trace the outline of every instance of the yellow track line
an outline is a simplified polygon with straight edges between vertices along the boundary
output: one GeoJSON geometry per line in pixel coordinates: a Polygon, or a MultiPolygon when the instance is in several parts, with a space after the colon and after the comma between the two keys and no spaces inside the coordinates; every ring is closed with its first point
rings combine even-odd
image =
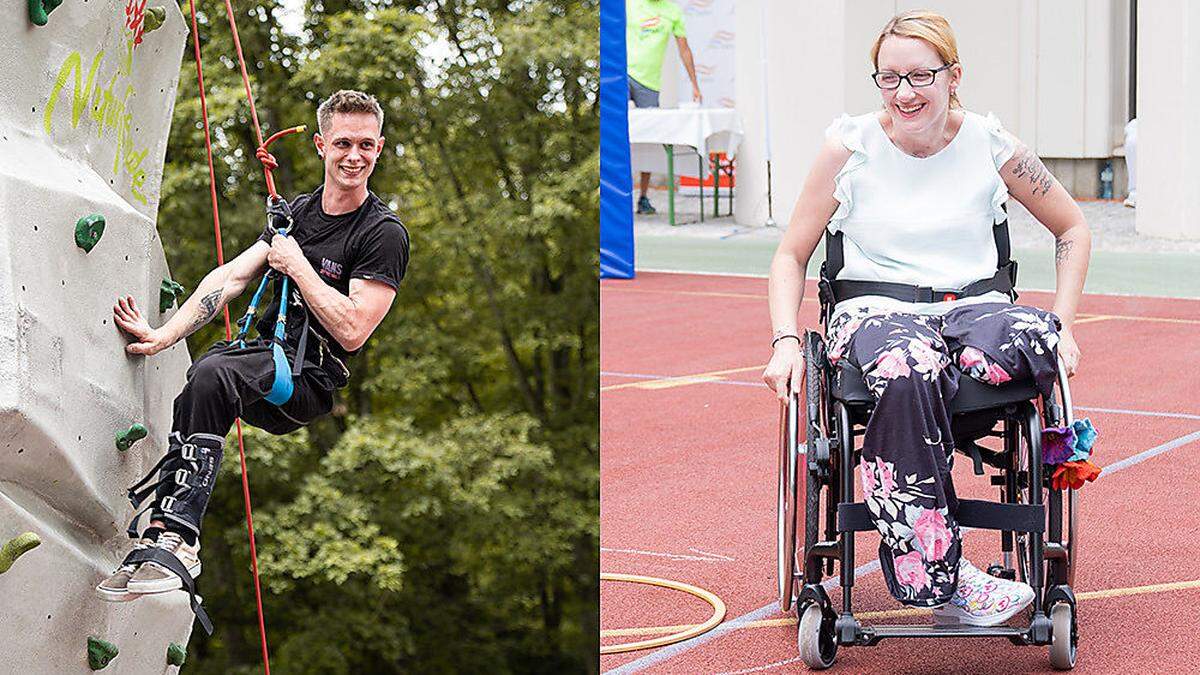
{"type": "MultiPolygon", "coordinates": [[[[1175,591],[1200,590],[1200,579],[1196,580],[1082,592],[1076,594],[1077,601],[1169,592],[1175,591]]],[[[619,629],[601,630],[601,638],[614,637],[665,634],[677,632],[694,627],[694,623],[674,626],[655,626],[619,629]]],[[[856,617],[862,619],[879,619],[930,615],[930,610],[917,608],[901,609],[856,613],[856,617]]],[[[797,620],[793,617],[785,617],[748,622],[740,625],[737,629],[786,626],[795,625],[797,620]]]]}
{"type": "Polygon", "coordinates": [[[1090,315],[1085,318],[1077,318],[1073,325],[1077,325],[1108,320],[1117,318],[1111,315],[1090,315]]]}
{"type": "Polygon", "coordinates": [[[764,369],[765,365],[749,366],[689,375],[679,376],[610,385],[600,388],[600,392],[631,388],[648,389],[659,389],[698,383],[718,381],[724,378],[719,376],[764,369]]]}

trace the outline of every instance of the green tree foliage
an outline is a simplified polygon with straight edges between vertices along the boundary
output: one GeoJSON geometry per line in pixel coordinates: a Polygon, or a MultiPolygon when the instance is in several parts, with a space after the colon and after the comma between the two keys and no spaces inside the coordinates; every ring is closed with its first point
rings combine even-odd
{"type": "MultiPolygon", "coordinates": [[[[371,91],[384,106],[386,145],[370,187],[396,210],[411,232],[412,262],[392,310],[352,365],[353,382],[339,393],[333,414],[285,438],[244,427],[273,670],[283,673],[595,672],[598,646],[598,159],[597,68],[598,2],[571,0],[308,1],[300,35],[280,29],[281,6],[272,0],[235,9],[264,135],[300,123],[315,131],[316,103],[339,87],[371,91]]],[[[234,433],[205,525],[201,592],[218,628],[213,638],[194,632],[187,669],[197,673],[259,672],[261,660],[235,438],[234,433]]],[[[226,260],[246,249],[262,230],[264,188],[250,117],[223,8],[206,2],[199,17],[226,260]]],[[[196,75],[190,48],[183,61],[158,223],[174,277],[191,289],[216,264],[196,75]]],[[[322,181],[322,167],[306,134],[273,145],[277,186],[286,197],[309,191],[322,181]]],[[[189,338],[193,355],[224,335],[218,321],[189,338]]],[[[246,296],[229,309],[234,319],[245,309],[246,296]]]]}

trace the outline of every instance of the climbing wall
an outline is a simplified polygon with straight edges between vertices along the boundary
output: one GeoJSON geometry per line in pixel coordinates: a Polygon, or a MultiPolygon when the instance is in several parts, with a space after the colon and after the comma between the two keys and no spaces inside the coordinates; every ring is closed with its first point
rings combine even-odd
{"type": "Polygon", "coordinates": [[[174,308],[160,311],[160,288],[170,275],[155,225],[165,152],[187,28],[178,6],[167,1],[160,7],[121,0],[2,0],[8,7],[0,27],[0,546],[24,535],[0,552],[0,671],[7,673],[89,673],[89,637],[96,652],[101,639],[120,650],[104,673],[176,672],[166,659],[170,643],[187,644],[193,619],[184,592],[173,592],[126,603],[105,603],[92,588],[112,571],[129,547],[124,531],[132,512],[123,492],[165,452],[173,399],[182,387],[190,360],[183,342],[151,358],[125,354],[126,338],[113,323],[112,307],[119,296],[132,295],[153,326],[160,325],[174,308]],[[122,451],[115,439],[139,422],[149,434],[122,451]]]}

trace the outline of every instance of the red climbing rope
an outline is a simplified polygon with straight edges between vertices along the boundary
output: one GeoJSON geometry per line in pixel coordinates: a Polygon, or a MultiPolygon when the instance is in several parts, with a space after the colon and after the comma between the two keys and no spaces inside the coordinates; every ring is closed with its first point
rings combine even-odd
{"type": "MultiPolygon", "coordinates": [[[[196,64],[210,183],[210,191],[218,265],[223,265],[224,261],[210,132],[207,110],[196,13],[194,0],[189,0],[192,25],[193,48],[196,64]]],[[[250,550],[263,662],[266,675],[270,675],[269,656],[253,526],[251,502],[241,422],[240,418],[235,421],[237,431],[245,510],[250,550]]],[[[225,0],[228,15],[247,96],[251,110],[255,133],[263,155],[269,142],[287,133],[297,132],[304,127],[298,127],[274,134],[264,145],[230,0],[225,0]]],[[[268,192],[272,198],[277,197],[270,167],[264,160],[264,171],[268,192]]],[[[232,340],[231,324],[228,305],[223,308],[226,339],[232,340]]]]}

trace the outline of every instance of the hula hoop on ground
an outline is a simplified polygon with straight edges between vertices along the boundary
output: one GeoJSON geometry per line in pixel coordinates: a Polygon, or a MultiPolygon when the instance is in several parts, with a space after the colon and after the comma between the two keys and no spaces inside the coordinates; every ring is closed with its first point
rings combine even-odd
{"type": "Polygon", "coordinates": [[[601,646],[600,654],[620,653],[653,648],[677,643],[705,633],[720,624],[726,613],[726,606],[718,596],[701,588],[680,582],[658,578],[614,573],[600,573],[600,580],[642,584],[662,587],[687,593],[703,600],[712,606],[714,612],[704,623],[693,626],[684,631],[653,639],[613,645],[601,646]]]}

